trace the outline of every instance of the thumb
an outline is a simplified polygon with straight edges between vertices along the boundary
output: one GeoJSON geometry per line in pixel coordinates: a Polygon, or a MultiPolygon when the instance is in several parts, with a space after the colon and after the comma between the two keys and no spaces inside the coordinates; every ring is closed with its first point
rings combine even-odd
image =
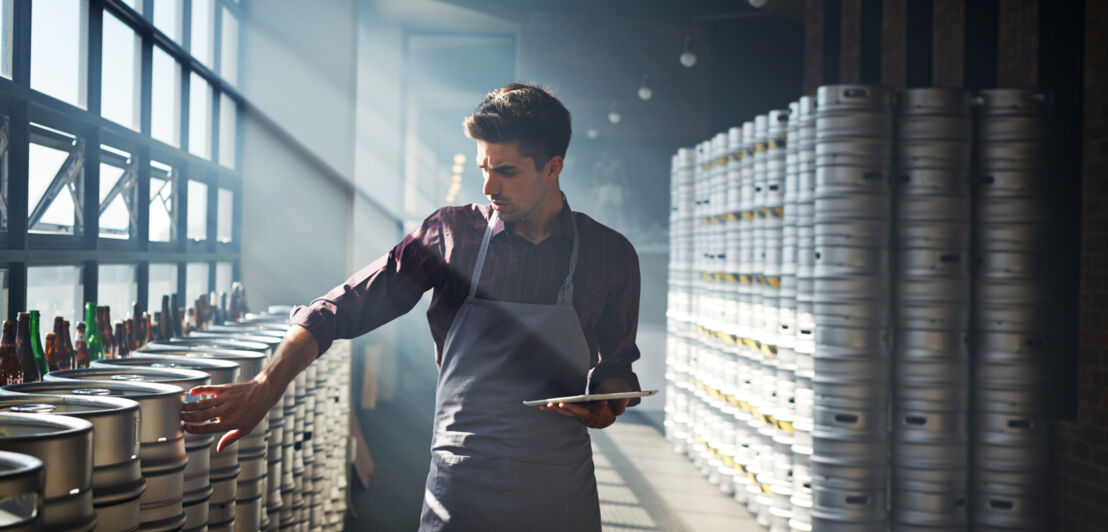
{"type": "Polygon", "coordinates": [[[229,431],[222,436],[217,444],[217,452],[221,452],[228,446],[232,444],[236,441],[243,435],[243,431],[240,429],[236,429],[229,431]]]}
{"type": "Polygon", "coordinates": [[[218,396],[226,387],[222,385],[218,385],[216,386],[199,386],[191,388],[189,391],[189,396],[206,395],[218,396]]]}

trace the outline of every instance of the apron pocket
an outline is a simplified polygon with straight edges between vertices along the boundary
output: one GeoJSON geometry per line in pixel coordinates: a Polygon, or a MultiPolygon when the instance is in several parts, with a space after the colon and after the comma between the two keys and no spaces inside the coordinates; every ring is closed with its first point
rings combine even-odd
{"type": "Polygon", "coordinates": [[[471,457],[432,451],[431,472],[427,487],[429,492],[425,497],[421,530],[466,531],[484,531],[505,530],[505,505],[510,493],[507,484],[510,477],[508,460],[471,457]]]}

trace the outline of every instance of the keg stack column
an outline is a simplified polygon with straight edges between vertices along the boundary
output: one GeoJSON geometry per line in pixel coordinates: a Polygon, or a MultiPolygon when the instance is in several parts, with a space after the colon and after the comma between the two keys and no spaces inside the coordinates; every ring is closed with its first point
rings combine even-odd
{"type": "Polygon", "coordinates": [[[963,530],[967,529],[969,345],[970,274],[969,269],[971,200],[969,182],[972,159],[972,131],[969,94],[959,89],[925,88],[902,91],[898,104],[898,156],[895,207],[897,277],[894,286],[895,316],[893,359],[894,404],[893,409],[893,495],[894,529],[919,530],[963,530]]]}
{"type": "Polygon", "coordinates": [[[819,87],[816,120],[816,150],[814,302],[815,342],[813,387],[815,394],[812,467],[813,523],[815,530],[882,530],[888,527],[887,505],[889,440],[888,436],[890,268],[889,229],[891,218],[891,161],[893,142],[892,94],[882,86],[834,85],[819,87]]]}
{"type": "Polygon", "coordinates": [[[973,460],[971,518],[976,530],[1047,530],[1050,493],[1049,446],[1049,422],[1046,399],[1049,352],[1050,295],[1045,277],[1047,256],[1046,209],[1043,200],[1046,173],[1047,107],[1045,95],[1036,91],[1012,89],[983,90],[978,97],[975,226],[974,302],[975,343],[973,356],[972,441],[973,460]]]}
{"type": "MultiPolygon", "coordinates": [[[[791,106],[789,132],[787,140],[786,169],[785,222],[783,261],[782,297],[787,298],[789,283],[789,268],[793,271],[792,315],[794,319],[791,342],[794,371],[792,435],[792,485],[790,501],[791,515],[789,523],[791,530],[810,531],[812,502],[811,481],[812,428],[813,422],[812,359],[814,326],[812,312],[812,274],[814,235],[814,97],[804,96],[791,106]],[[790,253],[795,263],[790,267],[790,253]]],[[[789,355],[781,355],[787,348],[783,340],[778,352],[783,360],[789,355]]],[[[786,300],[783,304],[787,313],[789,304],[786,300]]]]}
{"type": "Polygon", "coordinates": [[[692,237],[695,203],[693,185],[695,150],[691,148],[682,148],[674,156],[671,174],[670,256],[669,277],[669,292],[667,314],[667,356],[666,375],[667,381],[665,430],[667,439],[678,453],[684,454],[691,439],[689,411],[689,394],[692,389],[690,371],[690,348],[694,329],[692,311],[692,289],[694,266],[694,242],[692,237]]]}

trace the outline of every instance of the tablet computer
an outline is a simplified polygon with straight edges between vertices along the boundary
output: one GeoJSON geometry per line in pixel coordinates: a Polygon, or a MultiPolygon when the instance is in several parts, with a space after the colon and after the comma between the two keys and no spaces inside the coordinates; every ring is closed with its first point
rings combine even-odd
{"type": "Polygon", "coordinates": [[[658,390],[647,390],[643,391],[610,393],[600,394],[590,394],[551,398],[538,400],[523,401],[524,406],[544,406],[549,403],[574,403],[614,399],[626,399],[650,396],[658,393],[658,390]]]}

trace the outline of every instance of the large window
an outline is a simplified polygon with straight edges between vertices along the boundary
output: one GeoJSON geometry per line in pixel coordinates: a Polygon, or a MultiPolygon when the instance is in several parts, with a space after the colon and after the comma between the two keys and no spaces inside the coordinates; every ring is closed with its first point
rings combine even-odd
{"type": "Polygon", "coordinates": [[[77,325],[86,301],[110,306],[113,318],[129,316],[135,303],[148,310],[159,310],[162,295],[178,294],[185,306],[210,289],[227,290],[237,269],[241,243],[236,241],[235,211],[241,189],[237,158],[241,97],[237,91],[243,3],[231,0],[124,0],[118,3],[101,0],[0,0],[0,250],[10,259],[0,264],[0,317],[11,319],[26,309],[39,309],[46,324],[59,314],[77,325]]]}

